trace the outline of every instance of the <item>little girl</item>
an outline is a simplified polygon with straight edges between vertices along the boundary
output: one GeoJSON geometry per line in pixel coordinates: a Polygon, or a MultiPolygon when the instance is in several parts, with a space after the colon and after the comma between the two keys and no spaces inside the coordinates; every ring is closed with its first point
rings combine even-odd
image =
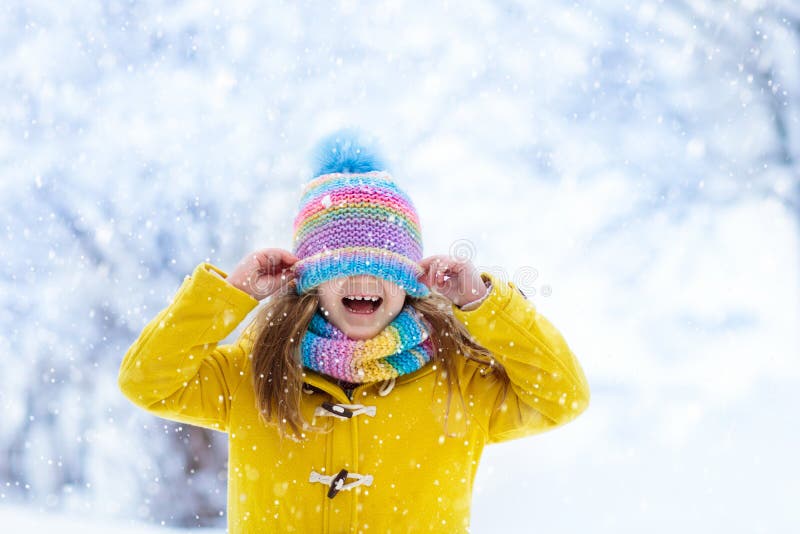
{"type": "Polygon", "coordinates": [[[200,263],[182,282],[172,303],[151,320],[124,356],[119,373],[119,388],[135,405],[164,418],[229,433],[228,530],[231,534],[270,532],[468,532],[473,482],[484,446],[527,436],[563,425],[587,409],[590,393],[583,369],[559,332],[511,281],[478,269],[469,261],[442,255],[423,258],[420,222],[413,204],[385,169],[376,150],[351,130],[341,130],[318,144],[318,170],[303,190],[293,228],[293,252],[268,247],[246,256],[230,274],[207,262],[200,263]],[[235,343],[219,345],[264,298],[269,297],[235,343]]]}

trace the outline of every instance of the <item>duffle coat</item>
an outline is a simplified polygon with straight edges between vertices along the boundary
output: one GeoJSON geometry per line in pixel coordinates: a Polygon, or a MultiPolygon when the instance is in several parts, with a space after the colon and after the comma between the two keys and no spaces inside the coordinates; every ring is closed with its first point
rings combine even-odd
{"type": "Polygon", "coordinates": [[[584,372],[564,338],[513,283],[485,271],[480,275],[492,285],[487,297],[469,312],[452,304],[453,314],[477,341],[491,351],[512,381],[506,398],[501,402],[501,383],[492,367],[450,353],[457,363],[459,387],[466,403],[464,411],[454,390],[447,432],[443,428],[447,396],[446,383],[436,384],[437,373],[432,362],[417,371],[389,381],[356,387],[349,398],[333,379],[305,368],[301,410],[307,421],[331,423],[330,433],[307,432],[303,442],[279,438],[275,426],[263,424],[258,417],[251,367],[253,337],[245,330],[234,343],[220,344],[260,302],[226,281],[227,273],[205,261],[184,279],[172,301],[149,322],[125,354],[119,371],[118,384],[124,395],[140,408],[163,418],[228,433],[229,453],[227,499],[228,533],[233,534],[272,532],[343,533],[468,532],[473,483],[484,446],[547,431],[572,420],[587,408],[591,394],[584,372]]]}

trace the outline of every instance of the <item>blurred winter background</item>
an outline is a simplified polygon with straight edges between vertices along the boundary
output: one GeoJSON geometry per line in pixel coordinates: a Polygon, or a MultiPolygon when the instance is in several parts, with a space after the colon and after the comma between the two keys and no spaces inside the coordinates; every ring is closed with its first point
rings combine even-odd
{"type": "Polygon", "coordinates": [[[797,532],[800,527],[797,401],[800,309],[800,6],[793,0],[452,2],[64,1],[5,0],[0,7],[0,323],[0,529],[4,532],[161,532],[200,527],[225,529],[227,435],[155,418],[134,407],[117,389],[117,372],[124,352],[199,261],[210,261],[228,272],[247,251],[268,246],[290,247],[291,221],[300,186],[310,174],[309,149],[320,136],[344,125],[361,126],[380,138],[395,175],[416,201],[422,221],[426,255],[455,251],[519,284],[562,332],[583,364],[593,391],[588,412],[558,431],[486,448],[476,480],[472,531],[482,533],[797,532]]]}

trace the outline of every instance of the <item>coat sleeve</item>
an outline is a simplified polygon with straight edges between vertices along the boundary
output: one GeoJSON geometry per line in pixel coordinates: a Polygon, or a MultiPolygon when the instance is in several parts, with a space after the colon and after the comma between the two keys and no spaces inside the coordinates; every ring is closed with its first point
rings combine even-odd
{"type": "Polygon", "coordinates": [[[588,382],[576,357],[560,333],[536,308],[512,282],[503,280],[487,272],[481,272],[482,279],[492,282],[489,294],[477,307],[467,310],[452,305],[453,314],[463,324],[475,341],[489,350],[508,375],[511,383],[504,401],[502,383],[495,372],[482,373],[486,366],[460,356],[458,368],[460,387],[466,402],[471,403],[472,416],[488,435],[488,443],[496,443],[519,438],[551,429],[571,421],[588,407],[590,394],[588,382]]]}
{"type": "Polygon", "coordinates": [[[153,414],[167,419],[227,432],[230,402],[249,362],[247,346],[244,333],[234,344],[218,345],[219,341],[229,335],[257,304],[258,300],[225,281],[227,273],[204,261],[196,267],[191,275],[184,279],[172,302],[150,321],[124,355],[118,375],[118,385],[123,394],[136,405],[153,414]]]}

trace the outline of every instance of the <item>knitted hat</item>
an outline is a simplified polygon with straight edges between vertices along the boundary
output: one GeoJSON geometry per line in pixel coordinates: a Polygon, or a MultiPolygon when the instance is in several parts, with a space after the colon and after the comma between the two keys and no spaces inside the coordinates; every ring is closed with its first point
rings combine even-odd
{"type": "Polygon", "coordinates": [[[398,186],[382,162],[377,150],[356,130],[344,129],[323,138],[316,148],[318,167],[313,177],[303,188],[293,227],[293,253],[299,260],[294,264],[297,294],[301,294],[333,278],[369,274],[395,283],[413,297],[423,297],[429,295],[429,288],[416,279],[424,271],[418,264],[422,257],[422,239],[419,219],[412,201],[398,186]]]}

